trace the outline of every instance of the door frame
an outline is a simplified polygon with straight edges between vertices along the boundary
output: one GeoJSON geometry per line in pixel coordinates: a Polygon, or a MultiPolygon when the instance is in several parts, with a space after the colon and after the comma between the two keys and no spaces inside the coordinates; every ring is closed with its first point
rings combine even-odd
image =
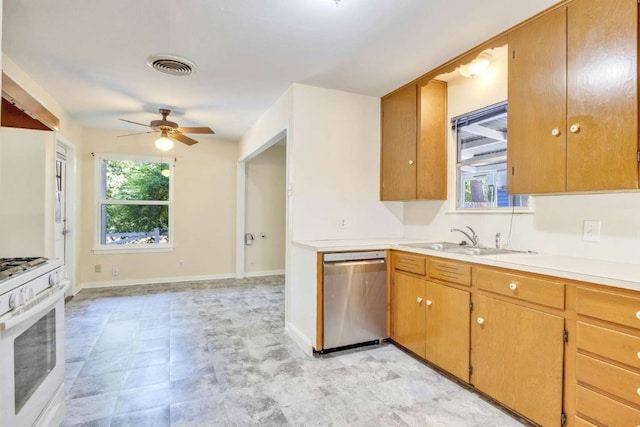
{"type": "Polygon", "coordinates": [[[58,132],[54,132],[55,138],[55,148],[57,153],[59,147],[63,148],[66,152],[66,165],[65,169],[66,175],[66,184],[64,193],[66,209],[65,213],[66,223],[66,227],[72,232],[65,237],[65,266],[67,275],[71,282],[70,294],[75,295],[78,290],[76,286],[77,282],[77,268],[76,250],[78,243],[79,231],[77,217],[77,151],[75,145],[58,132]]]}

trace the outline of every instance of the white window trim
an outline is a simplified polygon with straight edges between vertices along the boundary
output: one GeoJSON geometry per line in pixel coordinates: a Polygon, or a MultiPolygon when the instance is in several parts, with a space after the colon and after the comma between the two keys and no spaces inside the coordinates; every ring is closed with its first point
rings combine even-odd
{"type": "Polygon", "coordinates": [[[94,167],[95,195],[94,200],[95,211],[94,230],[94,242],[93,253],[98,255],[103,254],[116,254],[167,252],[172,252],[174,248],[173,244],[174,240],[173,229],[173,189],[174,185],[173,172],[175,165],[174,159],[170,157],[117,154],[94,153],[95,158],[94,167]],[[104,160],[129,160],[134,161],[161,162],[169,164],[169,201],[160,201],[110,200],[108,204],[155,205],[168,205],[169,213],[169,218],[168,231],[169,239],[168,243],[162,243],[142,245],[104,245],[100,243],[101,229],[101,205],[108,201],[102,198],[102,180],[100,163],[104,160]]]}

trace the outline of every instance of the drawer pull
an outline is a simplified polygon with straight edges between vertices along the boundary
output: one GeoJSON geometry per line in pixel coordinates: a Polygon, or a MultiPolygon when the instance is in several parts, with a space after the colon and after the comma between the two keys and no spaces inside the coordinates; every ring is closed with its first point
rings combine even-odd
{"type": "Polygon", "coordinates": [[[417,298],[417,303],[419,304],[424,300],[420,297],[417,298]]]}
{"type": "Polygon", "coordinates": [[[483,318],[479,317],[477,319],[477,323],[481,325],[486,321],[483,318]]]}
{"type": "Polygon", "coordinates": [[[640,395],[640,388],[637,389],[637,394],[640,395]]]}
{"type": "Polygon", "coordinates": [[[427,306],[431,306],[432,305],[432,301],[430,300],[426,300],[426,304],[427,306]]]}
{"type": "Polygon", "coordinates": [[[517,284],[515,282],[511,282],[509,285],[509,288],[513,291],[515,291],[517,288],[517,284]]]}
{"type": "Polygon", "coordinates": [[[636,314],[636,316],[639,320],[640,318],[640,312],[639,310],[636,314]]]}
{"type": "Polygon", "coordinates": [[[640,359],[640,352],[638,352],[637,355],[638,359],[640,359]]]}

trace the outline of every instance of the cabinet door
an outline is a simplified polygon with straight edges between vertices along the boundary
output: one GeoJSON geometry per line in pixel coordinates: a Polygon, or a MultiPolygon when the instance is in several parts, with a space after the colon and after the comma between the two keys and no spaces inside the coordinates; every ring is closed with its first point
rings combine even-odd
{"type": "Polygon", "coordinates": [[[417,85],[411,85],[387,97],[382,100],[382,129],[381,152],[381,200],[410,200],[416,198],[416,187],[417,103],[417,85]]]}
{"type": "Polygon", "coordinates": [[[447,82],[432,80],[420,89],[420,140],[418,146],[417,191],[417,199],[445,200],[447,196],[446,180],[447,172],[447,82]]]}
{"type": "Polygon", "coordinates": [[[566,110],[566,8],[560,8],[510,33],[508,37],[509,50],[508,91],[508,142],[507,146],[508,188],[509,194],[525,194],[563,192],[566,190],[566,110]]]}
{"type": "Polygon", "coordinates": [[[469,346],[470,294],[471,293],[431,282],[426,282],[426,359],[468,383],[469,375],[469,346]]]}
{"type": "Polygon", "coordinates": [[[425,281],[417,278],[400,273],[395,272],[394,277],[392,295],[393,329],[393,339],[399,344],[412,351],[423,358],[425,357],[425,281]]]}
{"type": "Polygon", "coordinates": [[[475,298],[472,319],[471,357],[473,369],[471,382],[474,386],[537,423],[544,426],[559,425],[562,409],[563,359],[564,348],[563,337],[564,322],[563,318],[477,294],[475,298]]]}
{"type": "Polygon", "coordinates": [[[567,191],[622,189],[635,189],[638,185],[638,164],[637,160],[638,140],[637,56],[638,46],[638,3],[634,0],[575,0],[568,5],[567,112],[567,191]]]}

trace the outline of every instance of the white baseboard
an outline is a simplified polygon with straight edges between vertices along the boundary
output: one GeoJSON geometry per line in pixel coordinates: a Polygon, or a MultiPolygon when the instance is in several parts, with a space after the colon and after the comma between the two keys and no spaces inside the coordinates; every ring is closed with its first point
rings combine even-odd
{"type": "Polygon", "coordinates": [[[228,274],[195,276],[169,277],[150,278],[142,279],[134,279],[94,282],[90,282],[82,283],[80,287],[76,292],[83,289],[105,288],[110,287],[129,286],[180,282],[186,282],[210,280],[218,280],[235,278],[235,274],[228,274]]]}
{"type": "Polygon", "coordinates": [[[296,342],[305,353],[311,356],[313,355],[313,346],[309,338],[304,335],[299,329],[289,322],[285,322],[285,329],[294,342],[296,342]]]}
{"type": "Polygon", "coordinates": [[[257,277],[268,276],[279,275],[283,275],[285,274],[285,270],[273,270],[269,271],[248,272],[245,272],[244,277],[257,277]]]}

